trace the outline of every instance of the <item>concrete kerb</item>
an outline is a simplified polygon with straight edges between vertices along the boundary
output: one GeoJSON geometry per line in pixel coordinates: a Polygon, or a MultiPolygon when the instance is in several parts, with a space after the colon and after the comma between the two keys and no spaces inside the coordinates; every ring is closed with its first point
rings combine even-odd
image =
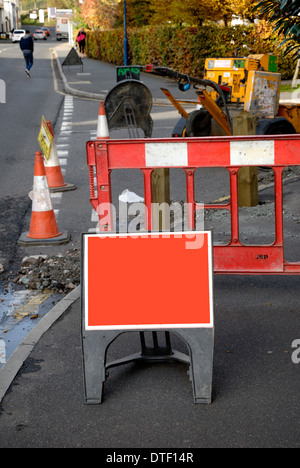
{"type": "Polygon", "coordinates": [[[64,91],[69,94],[75,95],[75,96],[88,98],[96,100],[103,100],[105,97],[105,95],[93,93],[89,93],[84,91],[77,90],[69,86],[68,82],[62,68],[62,66],[58,57],[55,49],[51,49],[52,54],[56,61],[58,67],[59,73],[63,82],[64,91]]]}
{"type": "Polygon", "coordinates": [[[30,353],[43,335],[80,296],[81,292],[81,287],[80,285],[68,294],[60,301],[39,321],[22,342],[14,351],[4,365],[0,370],[0,402],[1,402],[6,393],[18,372],[30,353]]]}
{"type": "MultiPolygon", "coordinates": [[[[55,49],[51,49],[52,54],[56,61],[58,67],[59,73],[63,82],[64,91],[68,94],[71,94],[80,97],[96,100],[104,100],[106,96],[106,95],[103,94],[91,93],[85,91],[77,90],[73,88],[69,85],[65,75],[63,71],[62,66],[58,57],[55,49]]],[[[154,98],[153,97],[152,101],[154,105],[171,105],[170,101],[166,99],[154,98]]]]}

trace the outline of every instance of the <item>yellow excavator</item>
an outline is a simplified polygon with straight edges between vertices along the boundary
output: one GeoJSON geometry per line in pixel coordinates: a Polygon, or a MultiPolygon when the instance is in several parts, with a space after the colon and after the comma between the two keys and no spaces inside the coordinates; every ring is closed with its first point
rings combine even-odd
{"type": "Polygon", "coordinates": [[[190,104],[195,101],[177,100],[166,88],[160,88],[164,94],[176,108],[181,116],[174,128],[172,135],[175,137],[221,135],[233,135],[232,116],[243,110],[247,111],[256,117],[256,135],[287,134],[300,133],[300,105],[294,104],[279,104],[281,75],[278,71],[278,65],[277,56],[270,54],[254,54],[247,57],[209,58],[205,60],[204,75],[202,79],[191,77],[185,74],[181,74],[169,68],[149,65],[145,67],[146,71],[153,72],[178,79],[178,88],[183,92],[189,90],[193,86],[196,92],[197,98],[195,105],[199,108],[189,113],[184,109],[183,104],[190,104]]]}

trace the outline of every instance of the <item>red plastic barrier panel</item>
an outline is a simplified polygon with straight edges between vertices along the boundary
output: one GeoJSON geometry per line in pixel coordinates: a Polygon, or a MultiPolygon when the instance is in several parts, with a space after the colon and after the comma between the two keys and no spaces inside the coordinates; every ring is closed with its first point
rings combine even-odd
{"type": "Polygon", "coordinates": [[[211,232],[193,232],[179,233],[144,233],[131,235],[127,234],[82,234],[84,306],[86,330],[152,329],[213,327],[213,302],[212,279],[213,273],[211,232]]]}

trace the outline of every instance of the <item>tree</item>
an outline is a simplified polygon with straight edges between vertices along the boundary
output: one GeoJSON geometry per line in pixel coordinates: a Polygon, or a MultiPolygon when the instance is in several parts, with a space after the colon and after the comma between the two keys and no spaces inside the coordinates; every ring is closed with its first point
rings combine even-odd
{"type": "Polygon", "coordinates": [[[250,22],[253,23],[255,18],[257,16],[253,10],[254,6],[257,4],[257,0],[232,0],[228,2],[228,6],[230,10],[231,15],[234,15],[250,22]]]}
{"type": "Polygon", "coordinates": [[[80,15],[86,24],[90,29],[108,29],[113,27],[115,19],[116,11],[116,0],[84,0],[84,3],[81,4],[80,11],[80,15]]]}
{"type": "Polygon", "coordinates": [[[259,11],[260,16],[265,17],[268,21],[274,25],[274,32],[276,31],[278,35],[282,34],[285,38],[282,42],[280,46],[287,45],[286,51],[287,53],[291,52],[294,58],[300,58],[300,4],[299,0],[261,0],[254,9],[259,11]]]}
{"type": "MultiPolygon", "coordinates": [[[[234,15],[254,21],[253,5],[258,1],[256,0],[152,0],[126,0],[127,24],[130,27],[138,27],[163,24],[180,25],[195,27],[202,26],[204,22],[212,21],[217,22],[222,20],[226,26],[231,22],[233,14],[234,15]]],[[[84,0],[81,9],[83,18],[90,28],[101,27],[112,27],[121,27],[123,23],[123,12],[124,0],[84,0]]],[[[75,0],[55,0],[58,1],[77,1],[75,0]]]]}
{"type": "MultiPolygon", "coordinates": [[[[151,10],[147,19],[151,24],[164,24],[169,23],[177,25],[184,25],[197,27],[202,26],[205,21],[211,21],[215,22],[223,20],[225,25],[230,24],[233,14],[253,21],[255,15],[252,11],[253,7],[257,0],[180,0],[150,0],[146,1],[152,6],[151,10]]],[[[138,0],[126,0],[129,2],[128,11],[131,9],[130,5],[138,0]]],[[[144,2],[138,1],[142,10],[144,2]]]]}
{"type": "MultiPolygon", "coordinates": [[[[126,0],[126,13],[127,25],[130,27],[140,27],[149,25],[150,20],[154,12],[151,0],[126,0]]],[[[115,27],[119,27],[123,25],[124,13],[124,0],[118,2],[117,10],[117,14],[115,22],[115,27]]]]}
{"type": "Polygon", "coordinates": [[[161,24],[170,23],[179,25],[183,24],[191,26],[201,26],[205,20],[216,20],[221,19],[220,6],[216,0],[202,0],[200,3],[199,0],[152,0],[152,4],[154,9],[154,13],[151,22],[154,24],[161,24]]]}

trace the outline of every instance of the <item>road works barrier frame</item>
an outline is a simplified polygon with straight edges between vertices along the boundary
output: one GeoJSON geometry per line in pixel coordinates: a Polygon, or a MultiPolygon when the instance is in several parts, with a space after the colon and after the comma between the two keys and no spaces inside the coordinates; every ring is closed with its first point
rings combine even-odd
{"type": "Polygon", "coordinates": [[[226,245],[213,245],[214,267],[215,274],[265,274],[280,275],[289,274],[296,275],[300,274],[300,262],[287,262],[284,258],[283,217],[283,170],[289,166],[300,165],[300,135],[277,135],[275,136],[259,136],[213,137],[174,139],[144,139],[88,141],[86,145],[90,178],[91,204],[98,213],[100,231],[114,231],[112,214],[109,209],[112,203],[110,172],[116,169],[138,169],[142,171],[144,182],[144,202],[147,209],[146,230],[151,231],[152,225],[152,191],[151,176],[154,169],[161,168],[181,168],[186,174],[186,201],[190,209],[188,213],[188,229],[195,230],[195,214],[197,210],[205,209],[226,210],[231,214],[231,239],[226,245]],[[264,166],[272,168],[274,175],[275,207],[275,239],[273,243],[260,245],[246,245],[241,242],[239,231],[238,185],[238,170],[244,166],[264,166]],[[230,180],[230,202],[223,204],[200,204],[196,202],[194,194],[194,174],[197,169],[207,167],[224,168],[228,171],[230,180]],[[104,203],[109,213],[104,214],[99,208],[104,203]]]}
{"type": "Polygon", "coordinates": [[[186,249],[186,244],[190,241],[188,233],[172,233],[108,234],[82,234],[81,302],[82,316],[82,339],[85,404],[101,404],[103,396],[103,387],[107,374],[107,369],[134,361],[147,362],[179,361],[189,365],[189,376],[193,387],[194,403],[211,403],[212,395],[212,386],[214,331],[212,247],[211,232],[193,232],[198,239],[198,248],[193,250],[186,249]],[[107,348],[121,333],[139,331],[141,344],[141,353],[136,353],[114,361],[107,361],[107,348]],[[190,355],[172,349],[170,337],[170,330],[185,341],[190,355]],[[115,265],[111,258],[117,256],[119,265],[126,265],[126,274],[119,274],[117,279],[115,265]],[[141,276],[136,270],[136,264],[133,260],[138,258],[146,267],[141,276]],[[146,344],[149,340],[145,333],[152,334],[153,346],[146,344]],[[160,262],[157,266],[156,251],[160,251],[160,262]],[[176,267],[169,271],[169,262],[176,263],[176,267]],[[180,288],[175,287],[180,282],[180,288]],[[160,344],[165,337],[165,343],[160,344]]]}
{"type": "MultiPolygon", "coordinates": [[[[283,171],[287,166],[300,165],[300,136],[281,136],[217,137],[191,138],[179,139],[93,140],[86,143],[90,183],[90,201],[99,218],[99,229],[103,236],[114,232],[111,182],[109,177],[114,169],[138,169],[142,171],[144,182],[144,201],[146,208],[146,232],[152,232],[152,172],[158,168],[181,168],[186,174],[186,201],[188,205],[188,229],[194,232],[196,211],[205,209],[228,210],[231,218],[231,238],[227,245],[213,245],[213,264],[214,274],[300,274],[300,262],[289,263],[284,260],[283,229],[283,171]],[[275,200],[275,241],[269,245],[243,245],[239,237],[238,170],[245,166],[261,166],[272,167],[274,174],[275,200]],[[201,204],[196,202],[194,192],[194,177],[196,169],[205,167],[224,168],[228,171],[230,180],[230,201],[225,204],[201,204]]],[[[102,387],[106,377],[106,353],[108,347],[123,330],[114,330],[90,331],[86,329],[84,312],[82,323],[86,403],[91,404],[102,403],[102,387]]],[[[191,377],[193,383],[195,403],[211,403],[211,382],[213,362],[213,345],[214,327],[194,329],[176,328],[171,330],[184,339],[190,350],[190,358],[185,361],[193,367],[193,345],[199,346],[200,354],[196,352],[196,359],[200,366],[191,377]]],[[[156,331],[154,331],[154,346],[151,350],[151,358],[162,359],[162,350],[156,346],[156,331]]],[[[166,333],[166,343],[164,361],[172,355],[169,338],[166,333]]],[[[141,337],[142,353],[132,359],[144,359],[148,354],[141,337]]],[[[124,358],[111,366],[130,361],[124,358]]],[[[140,329],[140,335],[144,338],[144,331],[140,329]]],[[[201,301],[194,306],[201,307],[201,301]]],[[[84,301],[84,290],[82,296],[84,301]]]]}

